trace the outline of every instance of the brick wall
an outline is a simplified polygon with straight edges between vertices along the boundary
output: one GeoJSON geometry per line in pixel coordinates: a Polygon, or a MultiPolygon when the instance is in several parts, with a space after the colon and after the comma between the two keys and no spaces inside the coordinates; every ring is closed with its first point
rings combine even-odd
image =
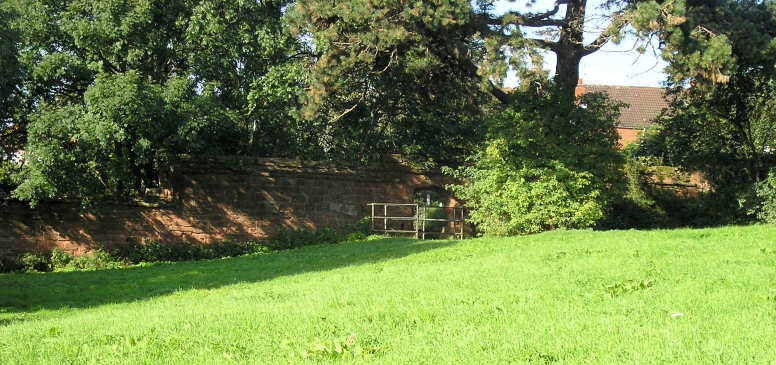
{"type": "MultiPolygon", "coordinates": [[[[334,227],[354,221],[369,214],[367,202],[410,202],[416,189],[441,188],[452,181],[437,172],[423,172],[411,169],[394,157],[385,162],[358,169],[343,168],[320,162],[303,162],[282,159],[224,160],[188,167],[165,181],[159,202],[139,204],[109,204],[92,211],[83,210],[77,203],[46,203],[32,209],[22,203],[12,203],[5,207],[0,218],[0,252],[43,252],[59,247],[72,253],[85,253],[93,244],[118,245],[134,240],[186,241],[204,243],[229,239],[259,239],[270,235],[281,227],[302,228],[334,227]]],[[[456,205],[454,198],[445,193],[441,199],[448,205],[456,205]]]]}

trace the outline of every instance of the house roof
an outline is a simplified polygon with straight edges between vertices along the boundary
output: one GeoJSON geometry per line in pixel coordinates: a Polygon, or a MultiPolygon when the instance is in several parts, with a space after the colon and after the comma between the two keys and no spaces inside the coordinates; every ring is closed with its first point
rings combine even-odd
{"type": "Polygon", "coordinates": [[[641,129],[653,124],[653,119],[659,115],[663,109],[667,109],[669,105],[665,98],[665,92],[664,88],[648,87],[620,86],[608,85],[592,85],[580,84],[577,89],[583,93],[598,92],[605,93],[613,99],[618,100],[629,105],[620,110],[621,113],[617,125],[618,128],[641,129]]]}

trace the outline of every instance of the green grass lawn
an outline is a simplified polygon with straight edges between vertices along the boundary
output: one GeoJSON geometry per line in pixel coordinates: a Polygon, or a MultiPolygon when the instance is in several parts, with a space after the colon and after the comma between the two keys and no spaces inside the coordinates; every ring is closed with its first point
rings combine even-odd
{"type": "Polygon", "coordinates": [[[265,255],[206,261],[149,265],[119,270],[0,275],[0,364],[118,363],[286,363],[290,362],[467,363],[776,363],[776,227],[756,226],[698,230],[593,232],[589,231],[560,231],[525,237],[458,241],[421,241],[388,238],[334,246],[316,246],[265,255]]]}

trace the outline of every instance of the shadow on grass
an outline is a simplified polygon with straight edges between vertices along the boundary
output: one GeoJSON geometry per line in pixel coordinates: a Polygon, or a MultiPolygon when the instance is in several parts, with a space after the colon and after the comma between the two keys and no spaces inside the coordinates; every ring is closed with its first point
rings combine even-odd
{"type": "MultiPolygon", "coordinates": [[[[189,289],[208,289],[239,283],[264,281],[283,276],[334,269],[354,265],[372,263],[399,258],[434,249],[455,245],[457,241],[419,241],[403,238],[385,238],[369,241],[335,245],[320,245],[256,256],[246,256],[224,259],[157,264],[121,269],[80,272],[58,272],[42,274],[0,274],[0,314],[16,313],[24,317],[24,313],[43,309],[84,308],[112,303],[123,303],[147,299],[189,289]]],[[[16,320],[0,321],[1,327],[16,320]]]]}

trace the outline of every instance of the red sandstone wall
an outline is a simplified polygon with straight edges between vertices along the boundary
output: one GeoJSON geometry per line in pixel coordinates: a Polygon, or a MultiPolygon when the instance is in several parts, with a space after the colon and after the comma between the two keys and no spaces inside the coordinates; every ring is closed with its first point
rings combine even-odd
{"type": "MultiPolygon", "coordinates": [[[[73,253],[84,253],[94,244],[117,245],[133,240],[187,241],[205,243],[228,239],[261,239],[281,228],[313,228],[342,225],[369,215],[368,202],[410,202],[415,190],[430,187],[441,188],[451,181],[437,173],[421,173],[393,161],[355,170],[337,167],[323,163],[275,159],[260,159],[248,163],[220,162],[189,169],[166,183],[164,202],[155,208],[135,205],[107,205],[94,212],[84,211],[78,204],[66,203],[42,204],[33,210],[23,204],[11,204],[4,208],[0,220],[0,251],[15,253],[33,251],[42,252],[58,247],[73,253]]],[[[449,195],[443,198],[448,205],[456,205],[456,201],[449,195]]]]}

